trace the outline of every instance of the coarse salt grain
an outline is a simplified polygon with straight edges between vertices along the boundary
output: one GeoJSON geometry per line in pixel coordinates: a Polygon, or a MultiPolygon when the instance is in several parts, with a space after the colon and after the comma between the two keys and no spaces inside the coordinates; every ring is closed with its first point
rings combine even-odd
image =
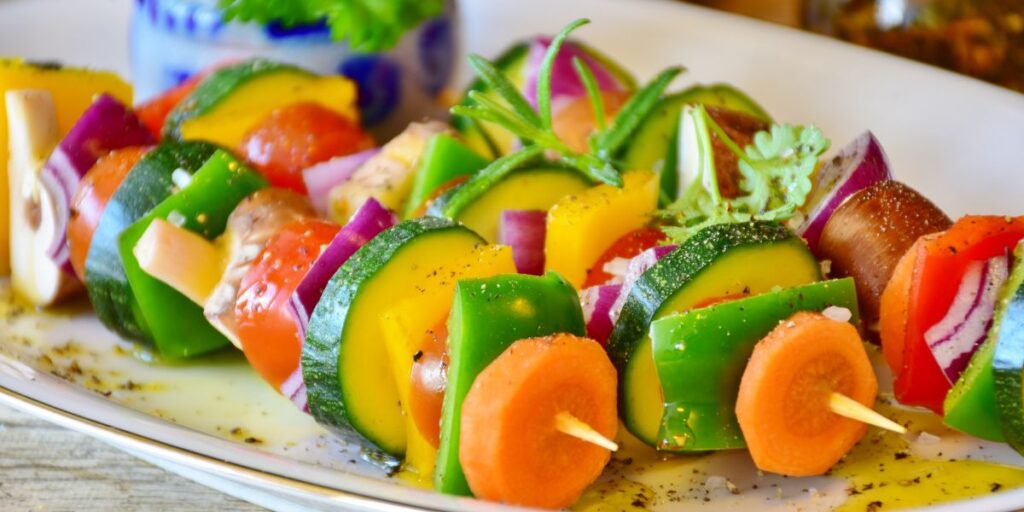
{"type": "Polygon", "coordinates": [[[178,227],[183,227],[187,220],[183,214],[176,210],[169,212],[166,220],[170,223],[178,227]]]}
{"type": "Polygon", "coordinates": [[[177,168],[172,172],[171,177],[173,184],[180,190],[185,188],[190,184],[192,180],[192,176],[185,170],[181,168],[177,168]]]}
{"type": "Polygon", "coordinates": [[[713,490],[726,487],[727,478],[716,475],[710,475],[706,480],[704,485],[708,490],[713,490]]]}
{"type": "Polygon", "coordinates": [[[852,317],[852,312],[846,308],[835,306],[829,306],[822,311],[822,315],[832,320],[840,322],[848,322],[852,317]]]}

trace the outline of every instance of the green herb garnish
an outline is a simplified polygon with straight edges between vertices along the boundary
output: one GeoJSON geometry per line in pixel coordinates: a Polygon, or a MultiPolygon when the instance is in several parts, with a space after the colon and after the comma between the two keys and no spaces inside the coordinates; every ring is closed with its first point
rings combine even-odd
{"type": "Polygon", "coordinates": [[[218,0],[226,21],[235,20],[265,24],[275,22],[287,27],[325,21],[331,30],[332,37],[337,40],[346,40],[353,49],[365,52],[376,52],[392,48],[405,32],[431,17],[439,15],[444,8],[445,0],[218,0]]]}
{"type": "MultiPolygon", "coordinates": [[[[589,152],[580,153],[570,148],[553,132],[551,106],[551,74],[557,56],[568,37],[574,30],[588,23],[588,19],[579,19],[566,26],[552,41],[542,61],[537,83],[537,110],[533,109],[521,92],[497,68],[494,63],[478,55],[470,55],[468,61],[481,80],[492,90],[494,95],[473,90],[468,93],[472,104],[455,106],[451,110],[453,114],[493,123],[505,128],[520,138],[526,150],[552,153],[567,166],[577,170],[595,181],[622,187],[622,178],[614,160],[615,155],[644,118],[653,110],[661,96],[673,79],[684,70],[680,67],[669,68],[633,95],[616,116],[610,125],[606,125],[604,118],[604,103],[593,72],[585,62],[579,59],[573,61],[574,69],[584,85],[598,121],[598,129],[589,139],[589,152]]],[[[499,159],[502,165],[507,167],[507,162],[499,159]]]]}
{"type": "Polygon", "coordinates": [[[819,157],[829,148],[830,142],[816,126],[794,126],[786,124],[773,124],[769,130],[757,133],[751,145],[741,149],[711,117],[702,105],[695,105],[689,113],[693,118],[697,134],[698,169],[696,178],[679,199],[662,212],[664,217],[677,225],[662,227],[673,243],[680,243],[701,229],[710,225],[754,220],[787,221],[805,201],[811,189],[811,177],[817,165],[819,157]],[[740,188],[744,194],[730,200],[721,196],[713,163],[712,136],[721,140],[729,150],[737,156],[741,177],[740,188]]]}

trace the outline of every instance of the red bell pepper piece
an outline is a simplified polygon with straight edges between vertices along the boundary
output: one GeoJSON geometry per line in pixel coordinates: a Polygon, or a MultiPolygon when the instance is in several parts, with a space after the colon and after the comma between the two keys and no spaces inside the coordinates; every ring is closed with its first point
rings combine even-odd
{"type": "Polygon", "coordinates": [[[943,414],[943,402],[952,385],[935,359],[925,339],[925,332],[943,318],[951,306],[969,264],[975,261],[983,261],[1010,252],[1024,236],[1024,217],[968,216],[962,218],[943,234],[918,245],[919,252],[910,295],[903,353],[903,365],[896,378],[894,389],[897,398],[902,404],[928,407],[939,415],[943,414]]]}

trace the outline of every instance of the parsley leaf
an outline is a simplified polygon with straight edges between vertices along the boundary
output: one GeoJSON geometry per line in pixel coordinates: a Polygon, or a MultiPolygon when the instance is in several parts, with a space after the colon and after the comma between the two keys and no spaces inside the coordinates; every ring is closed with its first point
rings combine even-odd
{"type": "Polygon", "coordinates": [[[688,108],[684,115],[692,115],[697,133],[698,169],[696,178],[679,199],[661,213],[675,225],[662,227],[673,243],[680,243],[697,231],[710,225],[758,220],[787,221],[805,201],[811,189],[811,177],[817,165],[819,157],[829,148],[830,142],[816,126],[772,125],[770,129],[756,134],[751,145],[741,149],[708,114],[702,105],[688,108]],[[720,193],[714,168],[711,140],[712,136],[721,140],[738,158],[738,167],[742,176],[740,188],[744,195],[731,199],[723,198],[720,193]]]}
{"type": "Polygon", "coordinates": [[[445,0],[218,0],[226,21],[235,20],[265,24],[275,22],[287,27],[303,24],[312,24],[325,20],[335,40],[346,40],[353,50],[365,52],[383,51],[394,46],[405,32],[427,19],[440,14],[444,8],[445,0]]]}

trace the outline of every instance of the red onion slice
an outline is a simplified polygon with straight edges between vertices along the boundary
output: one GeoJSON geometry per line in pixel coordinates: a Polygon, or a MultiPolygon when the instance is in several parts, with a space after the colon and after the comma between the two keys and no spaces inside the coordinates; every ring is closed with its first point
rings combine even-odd
{"type": "Polygon", "coordinates": [[[289,398],[295,406],[305,413],[309,413],[307,393],[302,371],[301,364],[281,385],[280,391],[284,396],[289,398]]]}
{"type": "Polygon", "coordinates": [[[966,367],[972,355],[985,338],[991,325],[1000,289],[1009,277],[1009,259],[1005,256],[998,256],[987,261],[976,261],[969,265],[961,282],[953,302],[945,316],[925,332],[924,338],[937,362],[942,369],[950,383],[955,383],[966,367]]]}
{"type": "Polygon", "coordinates": [[[613,307],[622,292],[622,285],[616,284],[594,286],[581,291],[581,304],[585,318],[587,336],[605,346],[617,319],[617,314],[613,314],[613,307]]]}
{"type": "Polygon", "coordinates": [[[679,247],[675,245],[665,245],[663,246],[657,246],[646,250],[631,259],[623,278],[622,287],[620,294],[613,305],[610,313],[611,317],[617,320],[632,288],[641,275],[655,265],[658,261],[671,252],[679,247]]]}
{"type": "MultiPolygon", "coordinates": [[[[603,91],[623,91],[627,89],[600,61],[589,54],[579,46],[570,42],[565,42],[555,60],[551,73],[551,86],[552,108],[556,113],[559,105],[569,98],[578,98],[586,95],[586,90],[572,64],[573,59],[578,57],[590,67],[595,76],[599,89],[603,91]]],[[[538,37],[530,44],[523,93],[527,100],[536,108],[537,104],[537,85],[541,64],[546,53],[551,44],[551,37],[538,37]]]]}
{"type": "Polygon", "coordinates": [[[290,301],[292,311],[300,328],[301,337],[304,338],[310,315],[320,299],[325,287],[340,267],[361,247],[380,233],[398,222],[397,216],[374,199],[370,198],[341,230],[313,264],[293,294],[290,301]]]}
{"type": "Polygon", "coordinates": [[[506,210],[501,213],[499,228],[499,243],[511,246],[515,263],[518,272],[523,274],[542,275],[544,271],[545,259],[544,249],[545,245],[547,212],[542,210],[506,210]]]}
{"type": "Polygon", "coordinates": [[[347,181],[364,163],[381,151],[378,147],[362,152],[335,158],[312,166],[303,171],[303,178],[312,205],[317,212],[325,216],[328,212],[328,200],[329,192],[336,186],[347,181]]]}
{"type": "Polygon", "coordinates": [[[49,257],[68,274],[74,275],[70,262],[66,235],[70,216],[70,204],[82,178],[95,164],[97,160],[111,151],[132,146],[149,145],[155,142],[152,136],[129,108],[108,94],[102,94],[86,110],[51,154],[39,176],[40,185],[49,192],[54,202],[55,212],[53,237],[47,251],[49,257]]]}
{"type": "Polygon", "coordinates": [[[817,251],[817,244],[825,225],[833,213],[849,196],[878,182],[891,179],[890,166],[886,155],[878,141],[871,132],[865,132],[846,147],[835,157],[829,161],[818,171],[812,191],[802,210],[808,215],[801,225],[796,230],[807,242],[812,251],[817,251]]]}

